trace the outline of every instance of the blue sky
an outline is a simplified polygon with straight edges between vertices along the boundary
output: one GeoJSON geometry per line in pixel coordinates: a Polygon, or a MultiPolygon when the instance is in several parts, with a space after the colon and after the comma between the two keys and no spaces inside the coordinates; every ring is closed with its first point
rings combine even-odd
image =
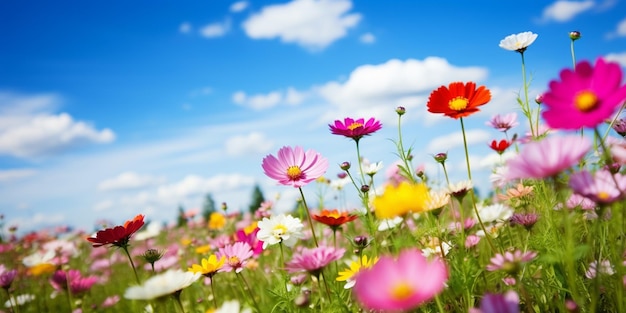
{"type": "MultiPolygon", "coordinates": [[[[232,210],[247,207],[254,184],[259,184],[269,200],[278,197],[277,209],[292,207],[298,191],[276,184],[264,176],[260,165],[263,157],[285,145],[298,145],[321,152],[331,163],[327,176],[333,180],[342,161],[357,161],[353,142],[329,133],[328,124],[345,117],[375,117],[383,121],[383,130],[362,140],[362,156],[387,167],[396,160],[392,140],[397,138],[395,107],[402,105],[408,109],[403,121],[404,142],[414,147],[415,165],[424,164],[436,182],[443,177],[430,155],[448,150],[450,158],[448,167],[453,180],[466,179],[459,121],[428,114],[425,104],[431,90],[454,81],[474,81],[491,89],[494,98],[481,112],[466,119],[476,186],[489,189],[488,176],[494,157],[486,143],[504,136],[484,124],[495,113],[520,112],[515,100],[522,87],[520,54],[498,48],[501,38],[528,30],[540,35],[525,54],[528,74],[531,78],[530,97],[540,93],[562,68],[572,66],[568,33],[577,29],[583,37],[574,44],[578,61],[603,56],[626,65],[626,5],[623,1],[457,1],[404,1],[398,2],[333,0],[249,1],[4,1],[0,3],[0,210],[9,225],[19,225],[22,230],[66,224],[90,230],[100,218],[120,223],[141,212],[151,220],[172,221],[180,204],[189,209],[201,207],[204,195],[210,192],[218,203],[227,202],[232,210]]],[[[306,186],[307,197],[314,197],[318,187],[306,186]]],[[[524,119],[514,132],[526,133],[524,119]]]]}

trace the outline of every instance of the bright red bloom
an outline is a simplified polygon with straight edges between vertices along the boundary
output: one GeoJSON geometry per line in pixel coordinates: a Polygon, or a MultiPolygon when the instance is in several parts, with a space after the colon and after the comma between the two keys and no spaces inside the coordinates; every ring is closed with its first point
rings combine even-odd
{"type": "Polygon", "coordinates": [[[103,246],[109,244],[120,247],[126,247],[131,236],[141,228],[144,224],[144,215],[139,214],[132,220],[126,221],[123,226],[116,226],[112,228],[108,228],[97,232],[95,237],[91,237],[85,238],[92,243],[93,247],[98,247],[103,246]]]}
{"type": "Polygon", "coordinates": [[[351,138],[356,141],[360,139],[364,136],[369,135],[381,129],[382,125],[377,119],[371,118],[366,122],[363,117],[356,120],[349,118],[345,118],[343,122],[339,120],[335,121],[334,125],[330,124],[329,125],[332,134],[341,135],[346,137],[351,138]]]}
{"type": "Polygon", "coordinates": [[[504,139],[499,141],[493,140],[490,145],[490,148],[497,152],[498,154],[502,154],[505,150],[511,146],[512,142],[509,141],[504,139]]]}
{"type": "Polygon", "coordinates": [[[491,92],[484,86],[480,86],[477,90],[475,82],[461,83],[463,82],[452,82],[448,87],[442,86],[432,92],[427,103],[428,111],[432,113],[441,113],[452,118],[456,119],[470,115],[479,111],[478,107],[485,104],[491,100],[491,92]]]}
{"type": "Polygon", "coordinates": [[[346,212],[340,212],[336,209],[332,210],[323,209],[319,214],[313,214],[312,217],[315,220],[319,222],[329,226],[332,228],[337,228],[342,225],[354,220],[359,216],[350,214],[346,212]]]}

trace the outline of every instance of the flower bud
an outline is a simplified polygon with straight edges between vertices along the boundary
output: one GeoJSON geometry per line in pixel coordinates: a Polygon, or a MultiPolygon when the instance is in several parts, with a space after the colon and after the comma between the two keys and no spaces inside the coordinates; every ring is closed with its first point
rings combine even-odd
{"type": "Polygon", "coordinates": [[[396,113],[401,116],[405,114],[406,110],[405,107],[401,106],[398,106],[396,109],[396,113]]]}
{"type": "Polygon", "coordinates": [[[348,162],[344,162],[340,164],[340,168],[345,171],[349,170],[351,166],[352,165],[348,162]]]}
{"type": "Polygon", "coordinates": [[[447,153],[437,153],[434,157],[435,161],[442,164],[447,160],[447,153]]]}
{"type": "Polygon", "coordinates": [[[535,102],[539,105],[543,103],[544,98],[543,94],[538,94],[535,98],[535,102]]]}
{"type": "Polygon", "coordinates": [[[361,191],[365,193],[369,191],[370,189],[369,185],[362,185],[360,189],[361,191]]]}
{"type": "Polygon", "coordinates": [[[581,38],[581,33],[578,31],[571,31],[569,34],[570,39],[573,41],[577,40],[581,38]]]}
{"type": "Polygon", "coordinates": [[[355,236],[353,240],[353,244],[357,247],[362,249],[368,246],[369,245],[368,238],[365,236],[355,236]]]}

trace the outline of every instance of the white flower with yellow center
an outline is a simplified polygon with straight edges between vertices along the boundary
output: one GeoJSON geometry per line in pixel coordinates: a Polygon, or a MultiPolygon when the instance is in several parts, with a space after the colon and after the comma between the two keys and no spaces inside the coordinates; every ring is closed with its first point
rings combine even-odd
{"type": "Polygon", "coordinates": [[[153,276],[147,280],[141,285],[129,287],[125,292],[124,297],[128,299],[145,300],[154,299],[169,295],[182,290],[188,287],[196,281],[203,275],[199,272],[195,273],[187,271],[187,272],[178,269],[176,270],[169,270],[161,274],[153,276]]]}
{"type": "Polygon", "coordinates": [[[504,49],[512,51],[523,52],[525,51],[527,47],[531,45],[536,39],[538,35],[528,31],[521,33],[510,35],[501,40],[499,46],[504,49]]]}
{"type": "Polygon", "coordinates": [[[302,230],[304,226],[299,218],[295,218],[290,215],[281,214],[273,216],[264,218],[258,224],[259,230],[257,234],[257,239],[263,242],[263,249],[266,249],[270,245],[281,243],[289,247],[293,246],[299,238],[302,238],[302,230]]]}

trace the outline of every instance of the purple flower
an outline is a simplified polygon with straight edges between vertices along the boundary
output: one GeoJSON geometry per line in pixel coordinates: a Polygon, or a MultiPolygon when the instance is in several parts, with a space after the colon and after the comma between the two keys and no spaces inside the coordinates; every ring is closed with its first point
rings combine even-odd
{"type": "Polygon", "coordinates": [[[493,271],[502,270],[510,274],[514,274],[518,272],[521,268],[522,264],[530,261],[536,257],[537,253],[532,251],[523,252],[519,250],[512,252],[506,251],[504,255],[500,254],[496,254],[490,261],[491,263],[485,268],[489,271],[493,271]]]}
{"type": "Polygon", "coordinates": [[[332,262],[333,262],[341,258],[345,254],[345,249],[336,249],[332,247],[321,246],[319,247],[310,249],[304,248],[298,253],[294,254],[291,260],[285,264],[288,272],[292,273],[302,271],[306,271],[315,276],[319,275],[322,269],[332,262]]]}
{"type": "Polygon", "coordinates": [[[72,294],[78,295],[87,291],[98,281],[98,278],[94,276],[83,277],[79,270],[70,270],[66,272],[62,270],[59,270],[54,273],[50,279],[50,283],[55,289],[59,291],[63,291],[67,290],[69,284],[69,289],[72,294]]]}
{"type": "Polygon", "coordinates": [[[493,116],[485,125],[490,126],[499,131],[504,132],[520,124],[517,121],[517,114],[515,112],[504,115],[497,114],[493,116]]]}
{"type": "Polygon", "coordinates": [[[519,304],[520,300],[518,295],[515,291],[511,290],[503,294],[490,294],[488,293],[484,295],[481,301],[480,308],[474,308],[470,309],[470,313],[520,313],[519,304]]]}
{"type": "Polygon", "coordinates": [[[524,146],[519,155],[512,158],[507,161],[508,170],[506,176],[507,180],[530,178],[540,179],[556,175],[562,171],[571,167],[580,161],[585,154],[591,149],[591,143],[586,137],[582,137],[578,135],[570,135],[568,136],[558,136],[548,137],[542,140],[530,142],[524,146]]]}
{"type": "Polygon", "coordinates": [[[277,156],[271,155],[267,155],[262,162],[262,168],[267,176],[278,181],[281,185],[291,185],[296,188],[298,188],[315,180],[324,174],[328,168],[328,160],[313,150],[304,151],[302,147],[297,146],[293,148],[286,146],[278,150],[277,156]]]}
{"type": "Polygon", "coordinates": [[[11,270],[7,270],[3,264],[0,264],[0,287],[1,287],[5,289],[9,289],[13,281],[17,275],[17,270],[15,269],[11,270]]]}
{"type": "Polygon", "coordinates": [[[626,177],[618,173],[614,174],[605,169],[602,169],[593,174],[585,170],[580,172],[573,173],[570,177],[569,185],[574,192],[599,204],[609,204],[623,198],[623,191],[626,191],[626,177]]]}

